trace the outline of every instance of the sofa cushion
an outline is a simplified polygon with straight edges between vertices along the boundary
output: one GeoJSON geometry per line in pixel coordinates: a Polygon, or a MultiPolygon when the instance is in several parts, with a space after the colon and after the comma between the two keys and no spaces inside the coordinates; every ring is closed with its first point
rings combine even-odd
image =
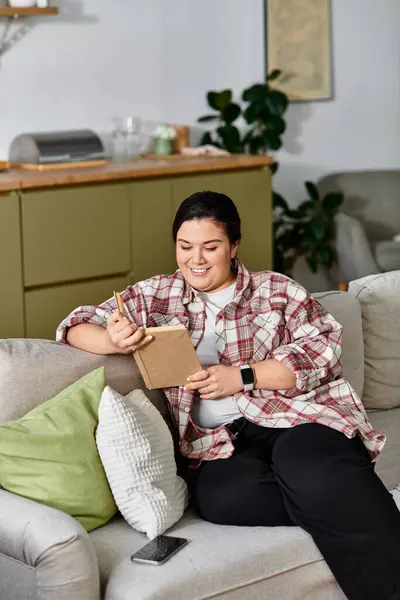
{"type": "Polygon", "coordinates": [[[186,507],[187,493],[186,483],[177,476],[173,441],[170,431],[159,412],[146,397],[142,390],[134,390],[124,397],[107,386],[102,394],[99,409],[99,422],[96,434],[97,447],[115,500],[120,511],[128,523],[136,530],[146,533],[150,540],[163,533],[181,518],[186,507]]]}
{"type": "Polygon", "coordinates": [[[364,341],[365,369],[365,375],[363,401],[366,408],[387,409],[400,406],[400,338],[399,334],[400,320],[400,270],[366,277],[350,282],[349,291],[360,303],[362,312],[362,321],[364,341]]]}
{"type": "Polygon", "coordinates": [[[90,536],[99,560],[100,574],[104,597],[108,600],[130,600],[133,596],[139,600],[154,598],[158,600],[218,599],[241,600],[253,600],[274,598],[288,600],[345,600],[330,571],[309,535],[299,527],[241,527],[216,525],[198,518],[191,510],[186,512],[183,518],[169,530],[168,534],[189,539],[188,545],[157,570],[149,566],[131,562],[130,556],[148,542],[147,538],[133,530],[121,518],[114,518],[104,527],[92,532],[90,536]]]}
{"type": "Polygon", "coordinates": [[[360,302],[346,292],[332,291],[329,292],[317,293],[313,295],[324,307],[343,327],[343,350],[342,359],[345,376],[358,394],[362,399],[364,378],[364,354],[361,311],[360,302]]]}
{"type": "Polygon", "coordinates": [[[104,368],[99,368],[85,376],[49,400],[34,409],[19,419],[0,426],[0,484],[8,491],[41,503],[64,512],[76,518],[82,526],[88,531],[105,524],[117,511],[96,446],[95,433],[98,422],[98,410],[101,396],[105,386],[105,375],[104,368]]]}
{"type": "MultiPolygon", "coordinates": [[[[122,394],[126,394],[134,388],[144,389],[144,383],[135,362],[131,356],[105,356],[88,353],[50,340],[28,339],[2,339],[0,343],[0,424],[19,418],[36,406],[52,397],[81,377],[100,366],[106,366],[106,383],[122,394]]],[[[166,398],[161,390],[153,390],[146,393],[155,406],[160,410],[166,420],[170,422],[166,398]]]]}

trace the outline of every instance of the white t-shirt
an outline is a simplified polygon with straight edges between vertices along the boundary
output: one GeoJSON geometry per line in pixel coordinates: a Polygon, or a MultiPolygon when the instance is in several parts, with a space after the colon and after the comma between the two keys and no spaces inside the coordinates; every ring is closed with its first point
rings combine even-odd
{"type": "MultiPolygon", "coordinates": [[[[216,346],[216,341],[215,324],[218,313],[233,300],[234,296],[235,284],[216,292],[212,293],[199,292],[206,304],[206,318],[204,336],[197,348],[196,351],[202,366],[206,367],[219,364],[219,359],[216,346]]],[[[228,423],[242,416],[233,400],[232,396],[218,400],[203,400],[196,392],[192,410],[192,419],[200,426],[206,428],[214,428],[228,423]]]]}

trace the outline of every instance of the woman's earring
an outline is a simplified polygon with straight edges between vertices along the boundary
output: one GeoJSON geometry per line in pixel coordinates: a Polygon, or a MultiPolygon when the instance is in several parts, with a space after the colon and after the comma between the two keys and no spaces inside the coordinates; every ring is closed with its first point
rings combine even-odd
{"type": "Polygon", "coordinates": [[[231,260],[231,269],[234,271],[236,271],[238,267],[238,261],[236,257],[233,257],[231,260]]]}

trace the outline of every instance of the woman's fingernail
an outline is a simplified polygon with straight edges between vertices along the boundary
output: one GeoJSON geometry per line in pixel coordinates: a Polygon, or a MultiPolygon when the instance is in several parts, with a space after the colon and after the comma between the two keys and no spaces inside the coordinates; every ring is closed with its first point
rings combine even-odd
{"type": "Polygon", "coordinates": [[[187,381],[190,382],[190,378],[188,376],[187,381]]]}
{"type": "Polygon", "coordinates": [[[154,339],[154,336],[151,335],[147,337],[148,341],[150,341],[154,339]]]}
{"type": "Polygon", "coordinates": [[[185,386],[182,387],[184,388],[182,389],[187,390],[187,387],[185,386]]]}

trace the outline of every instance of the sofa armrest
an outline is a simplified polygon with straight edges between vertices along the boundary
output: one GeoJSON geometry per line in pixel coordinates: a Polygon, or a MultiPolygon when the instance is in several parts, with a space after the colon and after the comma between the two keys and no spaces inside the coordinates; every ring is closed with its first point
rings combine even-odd
{"type": "MultiPolygon", "coordinates": [[[[87,533],[76,520],[64,513],[0,489],[0,554],[35,570],[36,582],[36,600],[99,600],[100,592],[98,564],[92,543],[87,533]]],[[[4,590],[0,581],[0,598],[14,597],[12,589],[4,590]]],[[[8,580],[9,589],[14,584],[8,580]]]]}
{"type": "Polygon", "coordinates": [[[336,233],[335,246],[338,263],[338,276],[340,281],[346,283],[371,274],[376,274],[381,271],[373,255],[370,243],[367,238],[362,223],[355,218],[340,212],[336,217],[336,233]]]}

